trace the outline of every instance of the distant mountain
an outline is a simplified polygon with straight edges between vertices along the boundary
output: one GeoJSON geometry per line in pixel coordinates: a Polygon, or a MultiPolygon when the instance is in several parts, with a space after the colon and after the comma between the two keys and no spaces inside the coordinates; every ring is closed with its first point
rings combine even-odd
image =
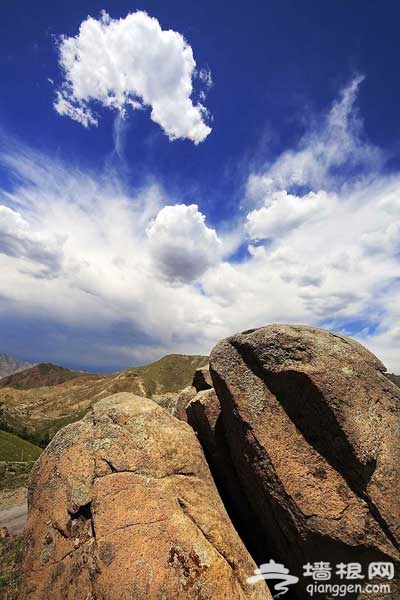
{"type": "Polygon", "coordinates": [[[0,380],[0,388],[10,387],[16,389],[24,390],[57,385],[74,378],[80,377],[85,373],[72,370],[49,363],[41,363],[13,374],[0,380]]]}
{"type": "Polygon", "coordinates": [[[6,354],[0,354],[0,379],[22,370],[33,366],[33,364],[19,359],[13,356],[6,354]]]}
{"type": "Polygon", "coordinates": [[[191,384],[195,370],[208,363],[208,356],[172,354],[150,364],[110,374],[99,374],[79,373],[51,365],[40,365],[8,379],[5,386],[0,385],[0,429],[6,430],[38,445],[44,447],[55,433],[63,426],[80,418],[88,411],[91,405],[99,400],[115,393],[127,391],[143,397],[153,398],[169,393],[174,393],[191,384]]]}
{"type": "Polygon", "coordinates": [[[394,382],[398,387],[400,387],[400,375],[396,375],[391,373],[386,375],[394,382]]]}

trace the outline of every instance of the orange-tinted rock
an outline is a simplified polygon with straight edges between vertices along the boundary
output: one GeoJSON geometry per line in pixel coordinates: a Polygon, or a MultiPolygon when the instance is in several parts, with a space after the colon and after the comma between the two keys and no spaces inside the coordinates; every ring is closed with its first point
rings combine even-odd
{"type": "MultiPolygon", "coordinates": [[[[222,406],[222,417],[227,440],[240,481],[262,525],[260,534],[275,553],[264,557],[282,560],[301,581],[295,591],[309,598],[303,587],[311,580],[303,577],[303,564],[326,560],[332,564],[354,562],[361,563],[366,576],[370,561],[399,561],[400,495],[400,390],[386,378],[381,362],[359,344],[340,335],[309,327],[275,325],[233,336],[219,343],[211,352],[210,365],[213,382],[222,406]]],[[[396,582],[392,582],[393,597],[400,596],[396,582]]]]}
{"type": "Polygon", "coordinates": [[[221,418],[221,407],[214,388],[199,392],[190,402],[186,409],[187,421],[193,428],[196,433],[205,453],[206,458],[222,499],[236,528],[254,558],[255,556],[261,564],[265,559],[264,546],[253,533],[259,530],[259,523],[240,484],[235,468],[232,462],[230,451],[226,439],[223,422],[221,418]]]}
{"type": "Polygon", "coordinates": [[[100,599],[104,600],[191,599],[269,599],[270,595],[263,582],[252,586],[245,583],[255,566],[234,529],[219,497],[196,436],[188,425],[179,421],[152,401],[125,392],[98,402],[84,419],[65,428],[57,434],[37,463],[30,484],[29,507],[22,581],[21,600],[77,600],[100,599]]]}
{"type": "Polygon", "coordinates": [[[187,422],[187,416],[186,409],[191,400],[195,397],[198,392],[208,390],[212,388],[212,382],[208,364],[207,365],[196,370],[194,374],[192,385],[187,387],[181,391],[178,395],[174,411],[173,412],[174,416],[183,421],[187,422]]]}
{"type": "Polygon", "coordinates": [[[189,402],[186,408],[187,422],[191,425],[198,435],[202,445],[211,455],[218,451],[217,448],[215,430],[217,422],[221,412],[221,407],[217,396],[214,389],[213,388],[201,391],[194,396],[189,402]]]}
{"type": "Polygon", "coordinates": [[[1,528],[0,526],[0,539],[2,539],[10,537],[10,534],[8,529],[6,526],[2,526],[1,528]]]}
{"type": "Polygon", "coordinates": [[[193,386],[188,386],[181,391],[178,395],[175,408],[172,414],[177,418],[182,421],[187,422],[187,418],[186,409],[190,401],[196,396],[197,392],[196,388],[193,386]]]}

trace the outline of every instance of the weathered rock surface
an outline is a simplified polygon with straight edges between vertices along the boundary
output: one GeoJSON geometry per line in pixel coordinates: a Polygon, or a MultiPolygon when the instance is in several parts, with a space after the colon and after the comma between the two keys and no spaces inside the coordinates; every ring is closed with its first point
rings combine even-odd
{"type": "Polygon", "coordinates": [[[57,434],[37,463],[30,483],[29,502],[30,508],[26,530],[26,545],[23,566],[21,599],[111,600],[184,599],[268,599],[270,595],[263,582],[251,586],[245,583],[255,566],[234,529],[220,500],[200,446],[192,430],[187,424],[180,422],[152,401],[125,392],[98,402],[84,419],[65,428],[57,434]]]}
{"type": "Polygon", "coordinates": [[[191,400],[195,397],[197,393],[203,391],[211,389],[213,386],[209,369],[209,365],[206,365],[197,369],[194,374],[192,384],[181,391],[178,395],[173,414],[180,420],[187,422],[187,416],[186,409],[191,400]]]}
{"type": "Polygon", "coordinates": [[[178,395],[175,407],[173,414],[176,418],[182,421],[187,422],[187,418],[186,409],[191,400],[196,396],[198,392],[194,386],[188,386],[181,391],[178,395]]]}
{"type": "MultiPolygon", "coordinates": [[[[303,587],[311,580],[303,576],[302,564],[325,561],[333,563],[361,562],[365,576],[370,561],[399,561],[400,513],[400,390],[384,376],[384,367],[377,358],[359,344],[342,336],[304,326],[270,326],[232,336],[216,345],[210,356],[210,369],[215,388],[222,406],[222,416],[225,433],[239,478],[249,500],[262,525],[262,531],[255,533],[264,537],[269,553],[264,557],[281,560],[300,580],[295,592],[309,598],[303,587]]],[[[398,584],[392,582],[393,598],[400,594],[398,584]]]]}
{"type": "Polygon", "coordinates": [[[261,564],[265,558],[265,545],[261,543],[253,533],[259,529],[259,523],[242,488],[235,469],[227,442],[223,422],[221,418],[221,406],[215,390],[212,388],[198,392],[186,407],[187,421],[192,427],[196,433],[205,453],[206,458],[224,504],[239,534],[254,558],[261,564]]]}
{"type": "Polygon", "coordinates": [[[217,396],[213,387],[199,392],[190,400],[186,408],[187,421],[199,435],[203,447],[211,454],[218,452],[216,445],[216,439],[215,430],[221,411],[221,407],[217,396]]]}
{"type": "Polygon", "coordinates": [[[200,368],[195,371],[192,384],[198,392],[209,389],[213,387],[213,385],[208,365],[200,368]]]}
{"type": "Polygon", "coordinates": [[[157,394],[153,395],[151,399],[163,408],[167,410],[170,414],[174,414],[176,408],[177,402],[179,395],[178,393],[173,393],[169,392],[171,393],[157,394]]]}

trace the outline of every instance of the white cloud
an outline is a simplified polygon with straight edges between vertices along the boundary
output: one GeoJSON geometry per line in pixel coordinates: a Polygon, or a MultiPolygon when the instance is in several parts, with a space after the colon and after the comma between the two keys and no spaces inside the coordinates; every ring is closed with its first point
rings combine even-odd
{"type": "Polygon", "coordinates": [[[17,212],[6,206],[0,204],[0,253],[12,257],[18,257],[27,259],[39,266],[38,274],[44,270],[48,275],[60,268],[60,246],[62,243],[62,237],[50,239],[47,234],[36,230],[17,212]]]}
{"type": "Polygon", "coordinates": [[[73,360],[87,361],[90,354],[91,365],[112,364],[129,360],[143,362],[169,352],[206,352],[224,330],[210,300],[200,293],[197,282],[189,283],[218,259],[209,252],[219,253],[221,244],[214,230],[208,227],[196,206],[172,205],[159,187],[153,186],[132,197],[109,174],[91,175],[63,165],[51,159],[20,148],[14,153],[3,154],[0,159],[16,176],[18,183],[13,191],[0,194],[1,204],[8,203],[7,226],[11,241],[0,247],[0,319],[5,315],[15,321],[42,319],[55,324],[54,333],[61,327],[70,331],[59,341],[51,360],[65,354],[65,344],[75,348],[73,360]],[[48,246],[48,240],[62,239],[58,247],[59,270],[36,277],[39,265],[35,262],[48,246]],[[167,219],[170,212],[179,215],[181,229],[175,232],[185,246],[185,256],[181,264],[173,249],[174,225],[167,219]],[[19,239],[28,237],[38,243],[33,250],[19,244],[19,239]],[[79,344],[74,343],[77,335],[84,341],[79,344]]]}
{"type": "Polygon", "coordinates": [[[296,228],[304,222],[319,221],[325,217],[329,211],[329,204],[331,201],[323,190],[317,193],[311,192],[301,197],[289,194],[284,190],[280,191],[274,191],[264,198],[264,205],[260,208],[251,211],[247,214],[245,228],[250,238],[254,240],[272,238],[278,237],[287,232],[296,228]]]}
{"type": "MultiPolygon", "coordinates": [[[[320,122],[320,128],[306,133],[296,149],[286,151],[261,172],[251,174],[248,183],[247,194],[254,207],[246,216],[245,230],[251,243],[263,241],[257,248],[257,256],[262,257],[265,277],[273,277],[275,290],[279,288],[276,277],[286,284],[282,294],[290,295],[296,304],[296,310],[291,309],[291,314],[305,313],[307,322],[322,323],[356,333],[371,346],[378,324],[380,340],[384,338],[384,331],[388,333],[386,350],[380,349],[381,355],[393,364],[393,352],[390,348],[391,330],[398,316],[387,299],[400,276],[400,174],[386,176],[382,174],[383,153],[363,139],[362,123],[355,108],[356,93],[363,78],[357,77],[343,91],[340,98],[320,122]]],[[[397,370],[400,370],[399,354],[397,370]]]]}
{"type": "MultiPolygon", "coordinates": [[[[108,176],[81,172],[21,148],[0,157],[18,176],[19,183],[12,192],[0,194],[0,203],[8,206],[0,226],[7,243],[0,246],[0,310],[14,314],[14,320],[41,315],[72,330],[58,347],[74,347],[75,360],[83,360],[89,352],[95,365],[125,361],[144,362],[167,352],[208,352],[217,340],[233,332],[276,322],[299,322],[326,326],[354,335],[378,354],[392,370],[400,372],[399,332],[400,280],[400,173],[388,175],[369,167],[370,145],[363,146],[361,125],[348,129],[354,119],[353,82],[324,120],[320,134],[314,128],[312,138],[322,155],[337,156],[329,149],[332,139],[326,135],[326,120],[335,122],[336,131],[346,131],[348,152],[346,164],[358,165],[359,169],[344,181],[336,159],[323,160],[324,167],[316,179],[307,172],[307,191],[294,190],[291,175],[276,179],[276,165],[282,164],[281,157],[252,178],[271,179],[272,185],[253,188],[253,206],[240,228],[236,222],[214,230],[207,223],[200,205],[182,205],[165,196],[160,188],[153,185],[132,198],[119,182],[108,176]],[[38,259],[52,240],[61,240],[58,246],[57,268],[37,278],[38,259]],[[249,249],[243,259],[243,247],[249,249]]],[[[291,174],[304,165],[304,145],[291,151],[291,174]]]]}
{"type": "MultiPolygon", "coordinates": [[[[61,36],[59,44],[59,63],[64,76],[64,82],[56,94],[55,109],[61,115],[65,115],[79,122],[86,127],[98,124],[98,117],[91,107],[97,106],[118,110],[124,117],[128,108],[134,109],[151,107],[151,119],[161,127],[170,139],[188,138],[196,144],[205,140],[211,131],[205,121],[209,113],[201,103],[194,105],[191,99],[196,68],[192,49],[179,32],[162,29],[158,21],[140,10],[120,19],[112,19],[105,11],[99,20],[89,17],[81,23],[78,36],[73,37],[61,36]]],[[[205,88],[210,87],[212,81],[210,72],[204,69],[199,71],[198,78],[205,88]]],[[[205,98],[204,89],[201,98],[205,98]]]]}
{"type": "Polygon", "coordinates": [[[182,204],[164,207],[147,229],[150,251],[161,272],[169,279],[173,281],[191,282],[197,279],[211,266],[216,264],[220,259],[222,251],[222,244],[217,235],[215,230],[208,227],[205,223],[205,217],[199,211],[196,204],[188,205],[182,204]]]}
{"type": "Polygon", "coordinates": [[[355,173],[377,173],[382,165],[383,156],[380,150],[365,141],[363,134],[362,122],[355,107],[355,102],[360,85],[364,78],[359,75],[343,89],[339,100],[334,102],[328,114],[318,121],[318,125],[306,132],[300,141],[297,148],[285,151],[271,164],[260,173],[254,173],[249,177],[247,189],[248,196],[253,201],[263,195],[275,190],[291,190],[297,187],[316,190],[336,188],[353,177],[355,173]]]}

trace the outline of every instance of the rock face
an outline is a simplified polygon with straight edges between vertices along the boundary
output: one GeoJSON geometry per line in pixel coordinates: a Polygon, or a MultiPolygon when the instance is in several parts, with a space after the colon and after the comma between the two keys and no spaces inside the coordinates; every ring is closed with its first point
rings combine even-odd
{"type": "Polygon", "coordinates": [[[192,384],[198,392],[212,388],[213,386],[209,369],[208,365],[200,368],[195,371],[192,384]]]}
{"type": "Polygon", "coordinates": [[[195,431],[202,446],[208,463],[222,499],[237,530],[253,557],[261,564],[265,557],[263,546],[253,533],[259,529],[259,523],[251,507],[248,499],[239,481],[231,456],[221,416],[221,406],[214,388],[210,388],[197,393],[188,404],[186,408],[187,421],[195,431]]]}
{"type": "MultiPolygon", "coordinates": [[[[330,564],[354,562],[361,563],[365,576],[370,562],[387,561],[399,563],[400,513],[400,390],[384,376],[385,369],[378,359],[355,341],[322,330],[299,326],[270,326],[233,336],[217,344],[210,356],[210,369],[215,388],[222,406],[222,418],[226,437],[238,476],[261,526],[259,534],[265,541],[265,562],[271,558],[281,560],[300,581],[295,590],[299,596],[310,598],[304,587],[311,579],[303,576],[303,564],[329,560],[330,564]]],[[[398,582],[392,583],[392,598],[400,596],[398,582]]]]}
{"type": "MultiPolygon", "coordinates": [[[[201,391],[194,396],[189,402],[186,408],[187,421],[191,425],[198,435],[203,447],[209,454],[213,455],[218,452],[215,429],[221,412],[220,403],[213,387],[209,389],[201,391]]],[[[218,463],[216,456],[211,462],[218,463]]]]}
{"type": "Polygon", "coordinates": [[[187,422],[187,416],[186,409],[188,405],[195,396],[199,392],[211,389],[213,386],[208,364],[195,371],[193,378],[192,384],[184,389],[178,394],[177,399],[173,413],[177,418],[186,422],[187,422]]]}
{"type": "Polygon", "coordinates": [[[98,402],[84,419],[65,428],[56,435],[37,463],[30,483],[29,508],[20,599],[78,600],[217,599],[271,599],[264,582],[251,586],[245,580],[256,567],[234,529],[218,495],[200,446],[190,426],[179,421],[152,401],[126,393],[120,393],[98,402]]]}
{"type": "Polygon", "coordinates": [[[187,422],[187,418],[186,409],[191,400],[197,395],[197,391],[195,387],[191,385],[183,389],[178,395],[175,407],[173,413],[175,417],[182,421],[187,422]]]}

